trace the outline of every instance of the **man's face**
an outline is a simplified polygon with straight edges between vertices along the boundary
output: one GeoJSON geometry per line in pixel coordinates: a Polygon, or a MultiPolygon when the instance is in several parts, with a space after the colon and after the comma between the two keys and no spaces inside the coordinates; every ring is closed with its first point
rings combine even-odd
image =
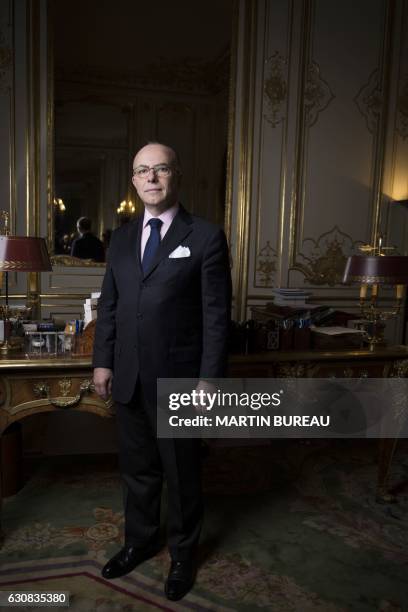
{"type": "Polygon", "coordinates": [[[177,202],[179,190],[180,176],[177,167],[175,156],[172,150],[162,145],[156,144],[151,144],[142,148],[137,154],[133,163],[133,173],[132,182],[140,198],[149,211],[153,214],[161,214],[165,210],[177,202]],[[161,176],[162,173],[152,169],[148,171],[145,177],[140,176],[134,171],[143,168],[145,169],[152,168],[160,169],[160,166],[166,166],[171,169],[168,176],[161,176]]]}

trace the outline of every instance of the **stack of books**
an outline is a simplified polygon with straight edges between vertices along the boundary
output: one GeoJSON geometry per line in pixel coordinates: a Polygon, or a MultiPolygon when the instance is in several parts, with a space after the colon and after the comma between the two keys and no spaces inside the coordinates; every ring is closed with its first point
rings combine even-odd
{"type": "Polygon", "coordinates": [[[296,288],[278,288],[271,290],[274,297],[274,304],[282,306],[298,307],[306,304],[306,300],[313,294],[310,292],[302,289],[296,288]]]}

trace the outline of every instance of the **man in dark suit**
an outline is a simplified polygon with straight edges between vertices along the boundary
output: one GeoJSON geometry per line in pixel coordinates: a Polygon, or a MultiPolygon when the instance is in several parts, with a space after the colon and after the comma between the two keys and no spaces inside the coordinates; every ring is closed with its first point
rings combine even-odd
{"type": "Polygon", "coordinates": [[[95,235],[91,233],[91,220],[86,217],[80,217],[77,222],[77,229],[79,234],[79,238],[77,238],[73,241],[71,249],[71,256],[77,257],[83,259],[91,259],[97,262],[105,262],[105,251],[102,243],[95,235]]]}
{"type": "Polygon", "coordinates": [[[231,283],[227,242],[221,228],[188,213],[178,201],[181,173],[180,162],[174,150],[160,143],[151,143],[141,149],[134,158],[132,182],[145,207],[144,215],[113,232],[110,244],[109,258],[98,307],[94,352],[94,380],[96,391],[105,399],[111,391],[117,406],[121,474],[125,485],[125,546],[105,566],[102,573],[105,578],[114,578],[125,574],[157,552],[162,482],[165,475],[168,492],[168,544],[172,562],[165,588],[166,596],[172,600],[181,599],[193,585],[195,570],[195,559],[202,519],[202,501],[200,477],[200,445],[197,439],[163,439],[156,436],[156,378],[196,378],[201,386],[205,385],[204,379],[222,377],[225,372],[230,315],[231,283]]]}

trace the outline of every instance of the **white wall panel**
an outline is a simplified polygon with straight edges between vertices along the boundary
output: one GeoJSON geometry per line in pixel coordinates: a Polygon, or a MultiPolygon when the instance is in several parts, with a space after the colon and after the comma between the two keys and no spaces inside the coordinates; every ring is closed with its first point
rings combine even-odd
{"type": "MultiPolygon", "coordinates": [[[[379,230],[390,221],[391,215],[386,213],[387,193],[397,183],[408,192],[406,175],[408,163],[407,78],[407,1],[400,0],[391,3],[384,0],[349,0],[339,3],[316,0],[289,1],[267,0],[253,3],[242,0],[239,5],[238,69],[235,86],[235,128],[233,205],[230,217],[233,255],[238,264],[234,277],[236,317],[248,317],[250,305],[269,298],[271,288],[277,286],[307,286],[317,298],[343,308],[355,305],[356,289],[342,286],[341,279],[346,257],[357,252],[361,243],[372,243],[379,230]]],[[[404,250],[407,237],[405,223],[398,222],[397,244],[404,250]]]]}

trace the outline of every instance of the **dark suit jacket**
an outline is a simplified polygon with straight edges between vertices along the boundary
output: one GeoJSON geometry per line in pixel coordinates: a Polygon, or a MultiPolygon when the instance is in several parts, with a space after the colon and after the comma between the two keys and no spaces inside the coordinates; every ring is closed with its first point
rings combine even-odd
{"type": "Polygon", "coordinates": [[[225,374],[231,301],[231,281],[228,248],[224,233],[218,226],[191,215],[181,207],[160,245],[150,270],[143,275],[140,258],[140,246],[143,216],[113,232],[109,252],[109,258],[98,305],[94,350],[93,367],[113,368],[113,398],[122,404],[130,401],[139,377],[142,384],[155,387],[157,377],[216,378],[225,374]],[[190,257],[170,258],[170,254],[180,245],[190,249],[190,257]]]}
{"type": "Polygon", "coordinates": [[[92,259],[97,262],[101,262],[105,261],[105,251],[102,242],[94,235],[90,233],[85,233],[84,235],[74,240],[71,249],[71,256],[73,256],[84,259],[92,259]]]}

